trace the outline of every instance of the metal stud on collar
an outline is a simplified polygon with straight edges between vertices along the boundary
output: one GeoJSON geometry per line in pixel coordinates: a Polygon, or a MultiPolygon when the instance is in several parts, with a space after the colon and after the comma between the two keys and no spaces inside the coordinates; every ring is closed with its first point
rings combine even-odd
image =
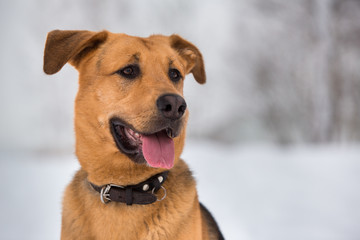
{"type": "Polygon", "coordinates": [[[143,189],[142,187],[143,191],[145,191],[145,192],[149,190],[150,186],[149,188],[149,184],[147,184],[143,185],[143,189]]]}

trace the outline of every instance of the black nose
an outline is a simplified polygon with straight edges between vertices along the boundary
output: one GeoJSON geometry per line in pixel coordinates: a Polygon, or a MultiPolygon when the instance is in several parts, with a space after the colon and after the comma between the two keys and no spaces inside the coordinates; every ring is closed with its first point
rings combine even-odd
{"type": "Polygon", "coordinates": [[[158,98],[156,103],[158,108],[164,117],[173,120],[177,120],[181,118],[185,112],[187,106],[185,101],[181,96],[174,94],[167,94],[163,95],[158,98]]]}

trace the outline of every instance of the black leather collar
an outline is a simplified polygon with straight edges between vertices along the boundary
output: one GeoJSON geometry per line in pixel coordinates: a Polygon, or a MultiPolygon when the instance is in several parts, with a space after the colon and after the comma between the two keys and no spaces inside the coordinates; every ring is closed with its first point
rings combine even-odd
{"type": "Polygon", "coordinates": [[[108,203],[112,201],[126,203],[127,205],[138,204],[144,205],[154,203],[154,202],[163,200],[166,196],[166,189],[162,185],[167,178],[169,171],[165,171],[158,174],[138,184],[134,185],[122,186],[111,184],[107,184],[102,186],[98,186],[90,182],[89,183],[94,190],[100,193],[100,199],[104,204],[108,203]],[[164,192],[164,196],[159,200],[155,194],[161,187],[164,192]]]}

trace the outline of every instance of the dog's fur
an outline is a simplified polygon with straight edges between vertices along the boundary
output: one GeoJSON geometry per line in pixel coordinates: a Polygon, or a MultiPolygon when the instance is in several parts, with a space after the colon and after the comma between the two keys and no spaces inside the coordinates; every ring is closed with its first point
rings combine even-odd
{"type": "Polygon", "coordinates": [[[128,206],[123,203],[112,202],[104,205],[99,198],[99,193],[90,188],[89,181],[99,186],[111,183],[122,185],[137,184],[165,170],[136,162],[118,148],[111,133],[109,119],[115,117],[120,118],[142,133],[153,132],[158,128],[156,119],[160,113],[155,104],[160,95],[169,93],[183,96],[183,78],[177,82],[170,81],[168,74],[169,66],[178,69],[182,77],[191,72],[198,83],[205,83],[205,73],[202,55],[195,46],[177,35],[166,36],[154,35],[147,38],[134,37],[123,34],[116,34],[105,31],[100,32],[55,30],[49,33],[46,42],[44,58],[44,71],[48,74],[55,74],[69,61],[79,72],[79,89],[75,103],[76,154],[81,166],[70,185],[66,188],[63,204],[61,239],[124,239],[128,240],[151,239],[223,239],[216,223],[209,212],[199,203],[194,179],[187,165],[180,157],[184,146],[185,130],[188,114],[188,109],[179,121],[178,133],[174,139],[175,151],[175,161],[164,184],[168,194],[164,200],[147,205],[134,205],[128,206]],[[133,62],[138,63],[142,72],[135,80],[125,79],[118,74],[118,70],[133,62]]]}

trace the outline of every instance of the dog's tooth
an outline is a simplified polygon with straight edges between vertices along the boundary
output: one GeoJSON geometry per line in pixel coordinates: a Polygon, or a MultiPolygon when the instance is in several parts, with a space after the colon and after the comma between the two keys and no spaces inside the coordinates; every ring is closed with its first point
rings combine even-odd
{"type": "Polygon", "coordinates": [[[139,139],[140,135],[139,133],[135,133],[134,135],[137,139],[138,137],[139,139]]]}
{"type": "Polygon", "coordinates": [[[166,131],[167,135],[169,138],[173,138],[172,130],[171,129],[167,129],[166,131]]]}

